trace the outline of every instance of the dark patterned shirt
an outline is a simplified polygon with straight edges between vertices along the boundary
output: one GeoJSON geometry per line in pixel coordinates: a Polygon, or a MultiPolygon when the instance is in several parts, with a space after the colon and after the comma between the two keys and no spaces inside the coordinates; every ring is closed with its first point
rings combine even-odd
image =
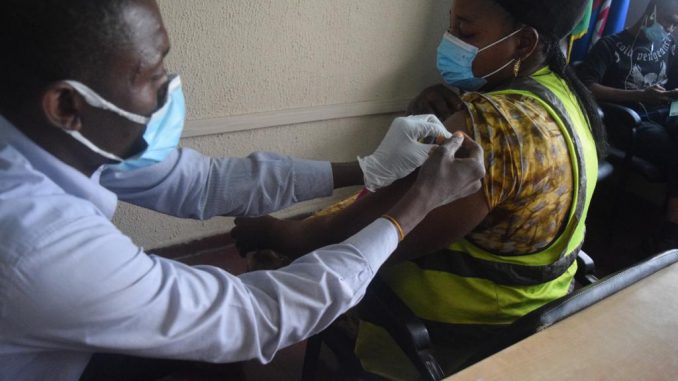
{"type": "Polygon", "coordinates": [[[483,189],[490,212],[484,221],[466,237],[484,249],[500,254],[525,254],[537,252],[548,246],[559,234],[569,213],[573,197],[573,176],[572,165],[566,141],[558,125],[548,112],[534,98],[521,95],[494,95],[475,93],[468,93],[462,98],[469,113],[467,127],[472,137],[484,148],[487,173],[483,181],[483,189]]]}
{"type": "Polygon", "coordinates": [[[596,83],[610,87],[629,90],[644,89],[658,84],[668,90],[678,86],[677,78],[678,70],[673,64],[676,56],[676,43],[673,37],[669,36],[663,43],[657,44],[650,42],[645,36],[642,29],[638,35],[628,30],[620,33],[602,38],[592,49],[585,60],[578,68],[578,74],[583,82],[588,85],[596,83]]]}

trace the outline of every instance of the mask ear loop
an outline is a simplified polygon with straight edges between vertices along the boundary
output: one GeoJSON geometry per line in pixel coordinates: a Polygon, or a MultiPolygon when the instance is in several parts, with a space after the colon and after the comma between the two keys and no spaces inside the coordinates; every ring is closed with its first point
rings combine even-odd
{"type": "Polygon", "coordinates": [[[87,147],[87,148],[103,157],[118,163],[125,161],[116,155],[103,150],[98,147],[93,143],[82,135],[79,131],[77,131],[62,129],[65,132],[71,136],[76,140],[87,147]]]}
{"type": "MultiPolygon", "coordinates": [[[[657,23],[657,7],[655,4],[653,12],[649,15],[648,24],[648,26],[651,26],[657,23]]],[[[654,49],[655,45],[654,41],[652,41],[651,50],[651,54],[654,53],[654,49]]]]}
{"type": "Polygon", "coordinates": [[[515,57],[514,59],[512,59],[504,65],[498,69],[486,75],[481,77],[482,79],[486,79],[498,73],[503,70],[510,65],[515,63],[516,61],[515,57]]]}
{"type": "MultiPolygon", "coordinates": [[[[528,54],[524,57],[520,57],[516,59],[512,60],[517,63],[514,67],[513,71],[514,75],[514,78],[517,78],[519,74],[521,68],[521,64],[526,61],[526,60],[532,56],[539,45],[541,38],[539,31],[533,28],[532,28],[537,35],[537,39],[536,43],[528,54]]],[[[519,30],[524,30],[528,26],[524,26],[519,30]]]]}
{"type": "MultiPolygon", "coordinates": [[[[525,27],[523,26],[510,34],[495,42],[483,48],[478,50],[478,54],[479,53],[496,45],[504,41],[522,31],[525,27]]],[[[486,79],[500,72],[510,65],[516,62],[516,58],[513,58],[503,66],[492,72],[481,77],[482,79],[486,79]]]]}
{"type": "Polygon", "coordinates": [[[520,28],[500,39],[478,50],[478,54],[479,53],[492,47],[504,41],[522,31],[525,27],[524,26],[520,28]]]}
{"type": "MultiPolygon", "coordinates": [[[[87,86],[77,81],[71,80],[66,80],[65,82],[75,89],[85,100],[90,106],[113,112],[133,122],[144,125],[148,123],[149,118],[134,114],[121,109],[112,103],[103,98],[93,90],[87,86]]],[[[66,133],[85,146],[92,151],[103,157],[118,163],[125,161],[118,156],[109,152],[102,150],[78,131],[61,129],[66,133]]]]}
{"type": "Polygon", "coordinates": [[[114,104],[101,97],[93,90],[87,86],[79,82],[71,80],[66,80],[65,82],[75,89],[85,100],[90,106],[113,112],[135,123],[144,125],[148,123],[149,119],[150,118],[142,116],[123,110],[114,104]]]}

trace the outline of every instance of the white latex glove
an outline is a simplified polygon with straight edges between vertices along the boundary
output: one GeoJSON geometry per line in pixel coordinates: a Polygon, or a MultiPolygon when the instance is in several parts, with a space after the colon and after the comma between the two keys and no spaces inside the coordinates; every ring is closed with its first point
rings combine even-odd
{"type": "Polygon", "coordinates": [[[390,185],[395,181],[408,175],[423,164],[428,157],[430,150],[436,145],[420,143],[425,137],[434,139],[441,136],[447,139],[451,137],[451,133],[447,130],[435,115],[419,115],[414,116],[396,118],[391,125],[386,135],[374,153],[364,158],[359,157],[358,161],[364,175],[365,185],[367,189],[373,192],[380,188],[390,185]]]}

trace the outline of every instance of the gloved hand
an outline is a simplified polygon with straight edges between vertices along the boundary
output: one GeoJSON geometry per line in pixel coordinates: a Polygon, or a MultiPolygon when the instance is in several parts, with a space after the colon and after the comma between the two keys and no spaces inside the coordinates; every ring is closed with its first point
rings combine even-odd
{"type": "Polygon", "coordinates": [[[483,150],[479,144],[469,138],[461,132],[456,132],[454,136],[443,144],[433,149],[428,160],[424,163],[419,172],[414,187],[418,187],[422,190],[421,194],[427,194],[427,201],[435,208],[465,197],[477,192],[481,187],[481,178],[485,176],[484,159],[483,150]],[[465,149],[463,157],[455,157],[461,148],[465,149]]]}
{"type": "Polygon", "coordinates": [[[417,116],[401,117],[395,119],[386,135],[374,153],[364,158],[359,157],[358,161],[364,175],[365,185],[367,189],[373,192],[380,188],[387,186],[395,181],[408,175],[424,163],[428,156],[430,151],[435,145],[422,143],[422,139],[429,138],[433,140],[439,137],[450,138],[451,134],[434,115],[421,115],[417,116]]]}

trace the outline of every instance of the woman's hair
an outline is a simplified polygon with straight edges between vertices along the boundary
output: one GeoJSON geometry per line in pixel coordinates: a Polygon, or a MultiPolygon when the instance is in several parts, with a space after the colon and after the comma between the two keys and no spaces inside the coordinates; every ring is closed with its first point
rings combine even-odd
{"type": "Polygon", "coordinates": [[[588,116],[591,131],[595,141],[599,158],[603,159],[607,153],[607,144],[606,133],[600,115],[598,106],[588,88],[579,80],[574,70],[568,63],[561,46],[561,41],[568,36],[583,16],[587,0],[493,0],[508,12],[516,22],[525,25],[535,28],[539,34],[547,64],[551,70],[562,77],[577,97],[581,107],[588,116]]]}
{"type": "Polygon", "coordinates": [[[584,110],[588,118],[590,127],[597,149],[598,157],[601,161],[607,154],[607,135],[600,115],[599,108],[592,94],[587,86],[580,80],[572,66],[568,64],[561,47],[560,40],[546,37],[548,38],[543,39],[544,53],[546,56],[546,62],[551,70],[562,77],[577,97],[581,108],[584,110]]]}

